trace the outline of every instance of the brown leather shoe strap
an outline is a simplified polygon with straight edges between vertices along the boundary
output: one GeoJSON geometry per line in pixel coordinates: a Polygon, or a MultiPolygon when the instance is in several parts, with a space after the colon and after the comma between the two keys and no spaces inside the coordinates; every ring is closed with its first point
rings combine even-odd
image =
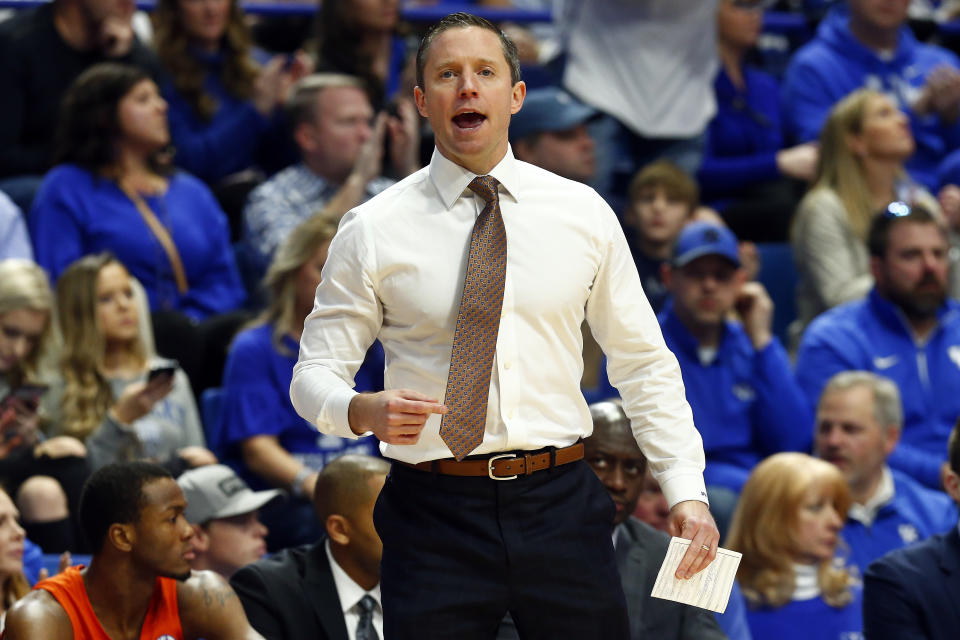
{"type": "Polygon", "coordinates": [[[417,464],[401,462],[406,466],[425,471],[455,476],[487,476],[497,479],[511,479],[517,476],[528,475],[534,472],[580,460],[584,457],[584,446],[582,441],[568,447],[538,453],[496,454],[484,459],[471,459],[460,461],[449,459],[422,462],[417,464]]]}

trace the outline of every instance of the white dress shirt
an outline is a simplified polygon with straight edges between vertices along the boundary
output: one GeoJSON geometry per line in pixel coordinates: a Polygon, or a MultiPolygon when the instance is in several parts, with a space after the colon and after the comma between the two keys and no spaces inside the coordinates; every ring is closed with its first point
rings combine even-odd
{"type": "MultiPolygon", "coordinates": [[[[589,411],[578,385],[583,372],[581,323],[585,318],[608,359],[608,377],[620,392],[635,435],[670,504],[689,499],[707,501],[702,475],[704,457],[701,438],[695,429],[676,358],[667,347],[643,290],[621,227],[609,206],[591,188],[514,159],[511,149],[489,174],[500,181],[500,205],[507,236],[507,263],[502,314],[493,367],[484,438],[474,454],[568,446],[593,432],[589,411]]],[[[386,355],[385,388],[409,388],[443,401],[472,228],[484,202],[467,187],[475,176],[435,151],[431,164],[346,214],[332,243],[312,312],[306,319],[291,387],[291,399],[298,412],[325,433],[352,438],[347,409],[354,394],[351,383],[369,345],[379,337],[386,355]]],[[[441,416],[431,414],[416,445],[380,444],[384,456],[411,463],[452,457],[439,435],[441,416]]]]}
{"type": "Polygon", "coordinates": [[[383,613],[381,601],[381,592],[379,582],[371,591],[366,591],[349,576],[339,565],[331,553],[329,539],[325,543],[325,550],[343,613],[349,640],[355,640],[357,626],[359,622],[361,611],[359,603],[364,596],[370,595],[376,604],[373,610],[373,624],[379,638],[384,638],[383,631],[383,613]]]}
{"type": "Polygon", "coordinates": [[[584,102],[613,116],[638,135],[654,138],[690,137],[703,131],[717,110],[713,82],[719,64],[716,43],[716,22],[717,0],[577,0],[571,9],[561,14],[562,28],[569,36],[563,85],[584,102]]]}

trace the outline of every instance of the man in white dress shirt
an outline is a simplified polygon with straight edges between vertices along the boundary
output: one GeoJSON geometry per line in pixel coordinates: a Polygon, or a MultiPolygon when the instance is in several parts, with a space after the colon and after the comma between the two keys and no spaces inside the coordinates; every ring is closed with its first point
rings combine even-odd
{"type": "Polygon", "coordinates": [[[374,515],[383,546],[381,573],[385,633],[388,638],[493,638],[500,620],[509,609],[522,638],[626,638],[628,622],[611,542],[612,502],[583,458],[581,439],[592,432],[590,413],[578,387],[582,369],[580,324],[585,318],[608,357],[609,379],[620,391],[634,431],[672,507],[671,528],[694,542],[677,571],[680,578],[696,573],[714,558],[719,536],[705,500],[702,443],[695,429],[675,357],[666,348],[614,213],[592,189],[514,159],[507,138],[510,116],[521,108],[525,94],[513,44],[487,21],[464,13],[443,18],[425,35],[417,55],[418,81],[415,96],[419,112],[430,120],[437,146],[430,165],[347,214],[332,244],[313,311],[306,320],[290,394],[297,411],[324,432],[350,438],[373,432],[382,443],[381,452],[394,462],[374,515]],[[462,407],[470,374],[452,366],[464,352],[483,354],[490,327],[482,322],[491,307],[496,309],[495,348],[488,374],[471,357],[466,364],[486,375],[481,401],[462,407]],[[350,383],[368,345],[379,337],[386,355],[385,392],[356,394],[350,383]],[[498,260],[506,264],[496,295],[468,297],[494,280],[498,260]],[[466,448],[459,436],[480,415],[480,437],[466,448]],[[496,231],[488,232],[501,219],[507,257],[497,253],[496,231]]]}

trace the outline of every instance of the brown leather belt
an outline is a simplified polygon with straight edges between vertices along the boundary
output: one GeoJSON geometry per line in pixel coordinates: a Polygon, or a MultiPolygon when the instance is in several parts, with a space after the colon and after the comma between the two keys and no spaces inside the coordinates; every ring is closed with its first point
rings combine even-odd
{"type": "Polygon", "coordinates": [[[429,461],[414,464],[397,461],[404,465],[418,470],[454,476],[486,476],[496,480],[511,480],[523,475],[529,475],[534,472],[566,464],[580,460],[584,457],[584,446],[582,441],[568,447],[535,453],[512,453],[496,454],[484,459],[467,459],[460,461],[449,459],[429,461]]]}

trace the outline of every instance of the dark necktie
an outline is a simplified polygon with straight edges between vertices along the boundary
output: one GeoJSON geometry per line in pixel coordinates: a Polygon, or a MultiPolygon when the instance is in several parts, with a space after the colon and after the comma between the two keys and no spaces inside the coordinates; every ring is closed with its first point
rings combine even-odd
{"type": "Polygon", "coordinates": [[[369,595],[364,595],[357,604],[360,610],[360,616],[355,635],[355,640],[379,640],[379,636],[373,624],[373,613],[376,606],[375,600],[369,595]]]}
{"type": "Polygon", "coordinates": [[[487,203],[475,222],[471,238],[468,261],[451,354],[451,360],[444,400],[448,410],[441,422],[440,435],[456,459],[460,461],[482,442],[485,425],[493,358],[497,341],[503,297],[506,263],[506,235],[498,198],[498,181],[490,176],[478,176],[468,186],[487,203]]]}

